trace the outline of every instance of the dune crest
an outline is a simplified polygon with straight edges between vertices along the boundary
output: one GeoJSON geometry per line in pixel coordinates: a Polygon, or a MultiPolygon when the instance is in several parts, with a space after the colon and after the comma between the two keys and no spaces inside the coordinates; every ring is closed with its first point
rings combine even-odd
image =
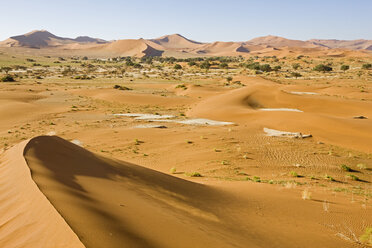
{"type": "Polygon", "coordinates": [[[38,187],[32,179],[30,171],[22,154],[25,147],[28,141],[24,141],[0,155],[0,232],[0,247],[19,247],[36,248],[45,247],[68,248],[81,248],[85,247],[76,235],[67,224],[44,195],[40,191],[38,187]]]}

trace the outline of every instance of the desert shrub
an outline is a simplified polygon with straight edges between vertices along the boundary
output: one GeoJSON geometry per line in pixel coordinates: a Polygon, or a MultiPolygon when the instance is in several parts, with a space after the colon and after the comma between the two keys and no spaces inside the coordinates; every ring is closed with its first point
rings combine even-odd
{"type": "Polygon", "coordinates": [[[362,65],[362,69],[371,69],[372,68],[372,64],[368,63],[362,65]]]}
{"type": "Polygon", "coordinates": [[[246,68],[253,70],[260,70],[260,64],[258,62],[254,62],[255,63],[246,64],[246,66],[245,64],[246,68]]]}
{"type": "Polygon", "coordinates": [[[291,77],[296,77],[294,78],[302,77],[302,75],[300,73],[296,72],[292,72],[291,75],[291,77]]]}
{"type": "Polygon", "coordinates": [[[208,61],[205,61],[201,63],[200,66],[201,69],[207,69],[208,70],[209,69],[211,65],[208,61]]]}
{"type": "Polygon", "coordinates": [[[227,69],[228,68],[228,64],[224,62],[222,63],[220,63],[219,66],[221,69],[227,69]]]}
{"type": "Polygon", "coordinates": [[[351,168],[344,164],[342,164],[341,167],[342,170],[350,172],[351,170],[352,172],[351,168]]]}
{"type": "Polygon", "coordinates": [[[359,238],[361,242],[372,245],[372,227],[367,227],[363,235],[359,236],[361,237],[359,238]]]}
{"type": "Polygon", "coordinates": [[[296,171],[291,171],[290,174],[292,177],[299,177],[298,173],[294,172],[296,171]]]}
{"type": "Polygon", "coordinates": [[[229,77],[226,78],[226,79],[229,84],[233,79],[233,78],[229,76],[229,77]]]}
{"type": "Polygon", "coordinates": [[[294,70],[298,70],[296,69],[300,68],[300,64],[296,63],[294,63],[293,65],[292,63],[292,67],[294,70]]]}
{"type": "Polygon", "coordinates": [[[270,65],[268,64],[264,64],[260,66],[260,70],[266,72],[270,72],[272,69],[270,65]]]}
{"type": "Polygon", "coordinates": [[[174,67],[174,69],[178,70],[182,69],[182,66],[179,64],[175,64],[174,67]]]}
{"type": "Polygon", "coordinates": [[[197,64],[195,63],[197,62],[192,61],[188,62],[189,67],[190,66],[193,66],[197,64]]]}
{"type": "Polygon", "coordinates": [[[349,65],[343,65],[339,68],[344,71],[349,70],[350,66],[349,68],[349,65]]]}
{"type": "Polygon", "coordinates": [[[13,76],[9,75],[7,75],[1,78],[2,83],[3,82],[15,82],[15,78],[14,80],[13,76]]]}
{"type": "Polygon", "coordinates": [[[322,64],[320,64],[316,66],[312,69],[315,71],[323,72],[327,72],[332,71],[332,67],[322,64]]]}
{"type": "Polygon", "coordinates": [[[202,177],[202,175],[198,172],[193,172],[189,173],[184,173],[187,175],[185,176],[194,177],[202,177]]]}
{"type": "Polygon", "coordinates": [[[135,68],[142,68],[142,65],[138,63],[134,63],[133,66],[135,68]]]}
{"type": "Polygon", "coordinates": [[[112,88],[120,90],[133,90],[129,88],[124,86],[116,85],[112,88]]]}
{"type": "Polygon", "coordinates": [[[273,66],[273,71],[277,71],[281,70],[281,66],[275,66],[274,68],[273,66]]]}
{"type": "Polygon", "coordinates": [[[75,76],[74,79],[79,80],[88,80],[92,79],[92,78],[86,75],[77,75],[79,76],[75,76]]]}
{"type": "Polygon", "coordinates": [[[187,88],[188,87],[184,84],[179,84],[181,85],[177,85],[176,88],[176,89],[179,88],[186,90],[187,88]]]}
{"type": "Polygon", "coordinates": [[[324,178],[330,181],[335,181],[335,179],[331,176],[327,175],[326,174],[324,178]]]}
{"type": "Polygon", "coordinates": [[[350,175],[347,175],[347,177],[354,181],[360,181],[359,177],[356,176],[352,174],[348,174],[350,175]]]}
{"type": "Polygon", "coordinates": [[[254,176],[252,180],[255,182],[261,182],[261,181],[260,177],[256,176],[254,176]]]}

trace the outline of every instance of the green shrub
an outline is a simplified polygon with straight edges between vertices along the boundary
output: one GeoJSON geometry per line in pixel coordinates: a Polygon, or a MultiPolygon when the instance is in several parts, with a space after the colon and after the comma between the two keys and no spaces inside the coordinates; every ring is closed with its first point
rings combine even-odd
{"type": "Polygon", "coordinates": [[[359,177],[356,176],[352,174],[348,174],[350,175],[347,175],[351,180],[356,181],[360,181],[359,177]]]}
{"type": "Polygon", "coordinates": [[[187,176],[192,177],[202,177],[202,175],[198,172],[192,172],[190,173],[185,173],[187,176]]]}
{"type": "Polygon", "coordinates": [[[361,237],[359,238],[361,242],[372,245],[372,227],[367,227],[363,235],[359,236],[361,237]]]}
{"type": "Polygon", "coordinates": [[[179,64],[175,64],[174,69],[178,70],[182,69],[182,66],[179,64]]]}
{"type": "Polygon", "coordinates": [[[350,66],[349,68],[349,65],[343,65],[339,68],[344,71],[349,70],[350,66]]]}
{"type": "Polygon", "coordinates": [[[228,69],[228,64],[224,62],[220,64],[219,63],[219,67],[222,69],[228,69]]]}
{"type": "Polygon", "coordinates": [[[291,171],[290,174],[292,177],[299,177],[299,176],[295,171],[291,171]]]}
{"type": "Polygon", "coordinates": [[[261,182],[261,181],[260,177],[256,176],[254,176],[253,179],[254,182],[261,182]]]}
{"type": "Polygon", "coordinates": [[[11,75],[7,75],[1,78],[2,83],[3,82],[15,82],[15,80],[11,75]]]}
{"type": "Polygon", "coordinates": [[[294,70],[298,70],[296,69],[300,68],[300,64],[296,63],[294,63],[293,65],[292,63],[292,67],[294,70]]]}
{"type": "Polygon", "coordinates": [[[363,64],[362,67],[362,69],[371,69],[372,68],[372,64],[368,63],[367,64],[363,64]]]}
{"type": "Polygon", "coordinates": [[[351,168],[344,164],[342,164],[341,167],[342,170],[350,172],[351,170],[352,172],[351,168]]]}
{"type": "Polygon", "coordinates": [[[323,72],[327,72],[332,71],[332,67],[322,64],[320,64],[316,66],[312,69],[315,71],[323,72]]]}

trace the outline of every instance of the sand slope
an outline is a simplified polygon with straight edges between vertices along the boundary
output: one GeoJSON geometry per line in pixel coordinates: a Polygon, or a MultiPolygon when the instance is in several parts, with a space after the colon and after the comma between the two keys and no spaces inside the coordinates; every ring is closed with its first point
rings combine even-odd
{"type": "MultiPolygon", "coordinates": [[[[331,231],[319,224],[324,221],[319,202],[305,202],[295,195],[284,192],[278,194],[276,190],[261,185],[232,184],[228,187],[208,186],[188,181],[139,166],[120,161],[116,161],[101,157],[56,136],[41,136],[33,139],[27,144],[24,153],[33,178],[39,187],[87,247],[207,247],[314,247],[312,242],[330,247],[351,247],[352,245],[334,236],[331,231]],[[306,227],[298,230],[298,225],[306,227]]],[[[341,204],[335,210],[344,212],[348,209],[341,204]]],[[[339,218],[331,215],[332,223],[339,223],[339,218]]]]}
{"type": "Polygon", "coordinates": [[[202,117],[218,120],[231,121],[242,124],[254,124],[259,127],[267,127],[287,131],[293,131],[313,134],[315,138],[324,141],[341,146],[357,149],[367,152],[372,152],[372,145],[371,120],[367,120],[361,121],[353,119],[353,116],[365,115],[366,116],[372,116],[372,103],[358,100],[350,100],[314,95],[316,96],[297,95],[291,94],[285,91],[286,87],[274,83],[263,79],[244,79],[247,87],[230,91],[219,95],[213,96],[201,102],[189,111],[188,115],[194,117],[202,117]],[[259,111],[260,108],[289,108],[298,109],[304,111],[300,113],[292,112],[269,112],[259,111]]]}
{"type": "Polygon", "coordinates": [[[32,179],[30,171],[22,155],[25,146],[28,141],[24,141],[0,156],[0,247],[12,248],[19,247],[36,248],[45,247],[68,248],[83,248],[84,246],[75,234],[46,198],[40,191],[32,179]]]}
{"type": "Polygon", "coordinates": [[[86,36],[80,36],[75,39],[59,37],[45,30],[37,30],[30,32],[23,35],[14,36],[4,41],[0,42],[0,46],[11,47],[26,47],[33,48],[54,47],[61,46],[69,44],[89,43],[102,44],[107,42],[105,40],[93,38],[86,36]]]}

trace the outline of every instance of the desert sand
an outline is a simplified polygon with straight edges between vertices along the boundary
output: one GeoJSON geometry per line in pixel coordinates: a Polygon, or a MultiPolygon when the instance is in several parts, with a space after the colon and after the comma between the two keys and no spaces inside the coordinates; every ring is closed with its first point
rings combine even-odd
{"type": "Polygon", "coordinates": [[[363,67],[372,61],[369,50],[318,47],[309,41],[296,41],[270,36],[245,42],[227,42],[205,43],[190,40],[180,35],[170,35],[155,39],[123,40],[108,42],[88,38],[72,39],[52,37],[46,47],[34,49],[18,43],[0,48],[1,78],[11,75],[15,82],[0,82],[0,247],[200,247],[365,247],[369,244],[361,238],[366,229],[372,226],[371,184],[372,180],[372,102],[371,70],[363,67]],[[185,54],[191,57],[206,55],[242,55],[248,56],[186,60],[185,54]],[[317,64],[332,64],[332,72],[318,72],[313,69],[317,64]],[[252,65],[281,66],[276,70],[253,69],[252,65]],[[172,61],[166,58],[167,54],[181,55],[172,61]],[[341,70],[340,65],[350,65],[349,70],[341,70]],[[204,61],[210,63],[208,68],[201,66],[204,61]],[[115,56],[132,56],[129,60],[115,56]]]}

